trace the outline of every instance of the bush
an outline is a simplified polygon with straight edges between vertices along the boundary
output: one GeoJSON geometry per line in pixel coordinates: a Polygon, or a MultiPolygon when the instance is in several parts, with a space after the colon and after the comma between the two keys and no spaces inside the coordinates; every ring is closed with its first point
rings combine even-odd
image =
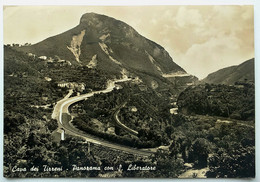
{"type": "Polygon", "coordinates": [[[50,131],[52,132],[58,128],[58,121],[55,119],[51,119],[48,123],[47,121],[47,126],[50,131]]]}

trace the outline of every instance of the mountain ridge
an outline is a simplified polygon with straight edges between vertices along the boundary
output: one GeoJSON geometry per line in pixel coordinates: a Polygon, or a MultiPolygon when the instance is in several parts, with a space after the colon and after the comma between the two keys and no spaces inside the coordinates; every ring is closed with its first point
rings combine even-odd
{"type": "Polygon", "coordinates": [[[224,68],[221,69],[208,75],[207,77],[202,80],[202,82],[217,84],[222,84],[233,85],[237,82],[252,81],[254,81],[254,58],[252,58],[238,65],[228,67],[224,68]]]}
{"type": "MultiPolygon", "coordinates": [[[[96,58],[94,66],[98,69],[103,70],[113,73],[111,74],[119,74],[124,69],[133,74],[140,77],[144,72],[164,80],[167,82],[171,82],[169,78],[164,78],[162,74],[180,73],[178,72],[186,73],[186,71],[174,62],[167,51],[163,47],[139,34],[134,28],[119,20],[107,16],[94,13],[87,13],[81,16],[79,25],[69,30],[55,36],[50,37],[38,43],[28,46],[17,48],[24,52],[36,54],[38,56],[52,57],[57,56],[61,59],[72,61],[74,60],[72,64],[89,65],[94,55],[96,58]]],[[[151,85],[151,79],[154,80],[154,78],[142,78],[151,85]]],[[[192,76],[190,80],[194,79],[192,76]]]]}

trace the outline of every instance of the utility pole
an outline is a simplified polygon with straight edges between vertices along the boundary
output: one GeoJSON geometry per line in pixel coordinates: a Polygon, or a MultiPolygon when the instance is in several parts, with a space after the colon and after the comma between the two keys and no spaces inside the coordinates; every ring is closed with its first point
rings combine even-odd
{"type": "Polygon", "coordinates": [[[90,142],[88,142],[88,153],[90,153],[90,142]]]}
{"type": "Polygon", "coordinates": [[[62,127],[61,131],[62,129],[61,136],[61,140],[64,141],[65,139],[65,131],[62,127]]]}

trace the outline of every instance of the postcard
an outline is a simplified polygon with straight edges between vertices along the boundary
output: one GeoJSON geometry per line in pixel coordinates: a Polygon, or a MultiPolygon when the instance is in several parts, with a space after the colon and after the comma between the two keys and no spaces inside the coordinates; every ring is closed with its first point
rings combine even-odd
{"type": "Polygon", "coordinates": [[[255,178],[255,92],[254,5],[157,5],[155,6],[3,6],[4,82],[4,177],[9,178],[88,178],[92,177],[97,178],[255,178]]]}

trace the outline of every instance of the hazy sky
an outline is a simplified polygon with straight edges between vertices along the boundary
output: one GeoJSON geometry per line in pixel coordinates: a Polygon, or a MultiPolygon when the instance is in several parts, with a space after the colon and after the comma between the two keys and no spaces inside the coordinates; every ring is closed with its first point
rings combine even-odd
{"type": "Polygon", "coordinates": [[[140,34],[156,42],[164,47],[170,54],[174,61],[182,67],[188,72],[200,78],[204,78],[208,74],[221,68],[242,63],[246,60],[254,57],[254,17],[253,6],[234,6],[138,6],[110,7],[94,6],[15,6],[4,7],[4,44],[13,43],[36,43],[49,37],[63,32],[76,26],[79,22],[81,15],[87,12],[94,12],[107,15],[123,21],[127,23],[137,30],[140,34]]]}

